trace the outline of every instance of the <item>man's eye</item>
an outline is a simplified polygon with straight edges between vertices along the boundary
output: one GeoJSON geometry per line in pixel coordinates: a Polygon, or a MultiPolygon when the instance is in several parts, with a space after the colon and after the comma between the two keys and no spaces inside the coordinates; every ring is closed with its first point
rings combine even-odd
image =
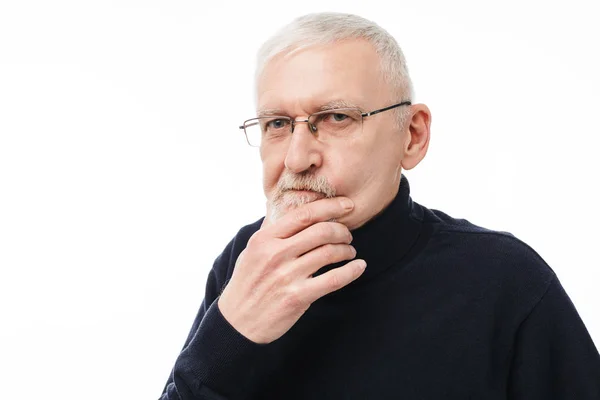
{"type": "Polygon", "coordinates": [[[352,118],[348,113],[334,112],[330,112],[332,113],[325,113],[320,116],[319,120],[329,124],[332,124],[344,122],[349,122],[353,119],[352,118]]]}
{"type": "Polygon", "coordinates": [[[340,113],[336,113],[332,114],[333,121],[339,122],[344,121],[347,117],[348,119],[348,115],[340,113]]]}
{"type": "Polygon", "coordinates": [[[284,119],[275,119],[268,122],[267,121],[266,128],[269,130],[275,129],[276,130],[284,128],[288,123],[288,121],[284,119]]]}

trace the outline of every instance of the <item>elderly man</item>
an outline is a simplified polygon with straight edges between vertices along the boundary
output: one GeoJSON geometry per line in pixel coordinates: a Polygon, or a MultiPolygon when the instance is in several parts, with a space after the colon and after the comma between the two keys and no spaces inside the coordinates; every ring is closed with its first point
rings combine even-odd
{"type": "Polygon", "coordinates": [[[267,201],[266,217],[241,229],[214,263],[206,285],[205,298],[161,398],[165,399],[600,399],[600,357],[586,329],[554,272],[533,249],[509,233],[490,230],[420,205],[411,199],[408,180],[401,172],[415,167],[426,156],[430,134],[430,111],[424,104],[412,104],[412,87],[402,52],[393,38],[376,24],[357,16],[327,13],[306,15],[292,22],[264,44],[259,54],[256,78],[257,116],[241,125],[249,144],[260,148],[267,201]]]}

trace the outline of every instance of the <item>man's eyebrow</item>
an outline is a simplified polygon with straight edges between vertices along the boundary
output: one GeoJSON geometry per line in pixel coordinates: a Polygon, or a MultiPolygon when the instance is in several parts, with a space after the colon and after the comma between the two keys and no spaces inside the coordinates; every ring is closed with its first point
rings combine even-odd
{"type": "Polygon", "coordinates": [[[280,109],[261,109],[263,110],[258,110],[257,115],[258,117],[271,116],[287,116],[287,113],[283,111],[280,109]]]}
{"type": "Polygon", "coordinates": [[[345,108],[355,108],[360,109],[362,108],[355,104],[345,100],[334,100],[329,102],[328,102],[323,105],[319,107],[319,111],[325,111],[334,109],[345,108]]]}
{"type": "MultiPolygon", "coordinates": [[[[343,108],[356,108],[362,111],[362,108],[355,104],[351,102],[344,100],[332,100],[316,108],[315,112],[322,111],[333,110],[343,108]]],[[[288,113],[280,109],[274,108],[266,108],[264,109],[258,110],[257,115],[258,117],[273,116],[288,116],[288,113]]]]}

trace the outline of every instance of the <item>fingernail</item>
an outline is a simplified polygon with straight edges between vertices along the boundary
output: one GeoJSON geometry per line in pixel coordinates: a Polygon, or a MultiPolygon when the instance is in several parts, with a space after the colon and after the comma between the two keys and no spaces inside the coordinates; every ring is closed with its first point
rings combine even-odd
{"type": "Polygon", "coordinates": [[[341,199],[340,202],[344,210],[348,211],[354,208],[354,204],[350,199],[344,198],[345,199],[341,199]]]}
{"type": "Polygon", "coordinates": [[[358,269],[361,271],[365,270],[365,269],[367,265],[365,261],[364,260],[360,260],[357,264],[358,269]]]}

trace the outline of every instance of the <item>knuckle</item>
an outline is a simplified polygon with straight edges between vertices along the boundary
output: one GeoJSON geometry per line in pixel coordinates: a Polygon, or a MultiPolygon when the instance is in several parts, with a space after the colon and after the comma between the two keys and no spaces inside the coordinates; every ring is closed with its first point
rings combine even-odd
{"type": "Polygon", "coordinates": [[[344,228],[344,234],[346,239],[350,244],[353,240],[353,237],[351,232],[350,231],[345,225],[344,228]]]}
{"type": "Polygon", "coordinates": [[[288,286],[291,281],[292,280],[289,272],[288,272],[283,268],[277,268],[272,272],[277,285],[281,287],[285,287],[288,286]]]}
{"type": "Polygon", "coordinates": [[[286,309],[296,311],[301,310],[305,308],[300,289],[296,286],[291,285],[287,289],[284,298],[283,302],[286,309]]]}
{"type": "Polygon", "coordinates": [[[278,265],[282,260],[279,243],[277,241],[271,240],[267,241],[266,237],[258,231],[253,235],[250,238],[247,243],[246,247],[243,251],[246,255],[246,257],[250,257],[258,263],[269,266],[278,265]]]}
{"type": "MultiPolygon", "coordinates": [[[[282,258],[279,252],[275,251],[274,250],[265,248],[265,250],[264,248],[259,256],[259,260],[263,260],[264,264],[265,264],[270,267],[275,267],[279,265],[282,261],[282,258]]],[[[278,271],[282,271],[279,268],[278,271]]]]}
{"type": "Polygon", "coordinates": [[[241,251],[237,258],[235,262],[235,269],[239,269],[238,268],[239,265],[243,265],[245,260],[247,259],[248,255],[247,249],[245,249],[241,251]]]}
{"type": "Polygon", "coordinates": [[[328,260],[334,259],[337,255],[336,246],[335,246],[331,244],[323,245],[321,251],[324,258],[328,260]]]}
{"type": "Polygon", "coordinates": [[[339,238],[346,240],[351,240],[352,238],[352,236],[349,229],[344,225],[340,224],[338,224],[338,229],[336,232],[339,238]]]}
{"type": "Polygon", "coordinates": [[[334,223],[336,224],[332,224],[332,236],[333,236],[337,239],[349,240],[347,239],[351,237],[351,235],[349,230],[345,225],[338,223],[334,223]]]}
{"type": "Polygon", "coordinates": [[[251,248],[260,247],[261,243],[264,241],[263,236],[260,230],[252,234],[247,243],[247,248],[249,247],[251,248]]]}
{"type": "Polygon", "coordinates": [[[334,273],[328,278],[328,283],[327,281],[328,288],[332,291],[338,290],[344,286],[342,281],[339,275],[334,273]]]}
{"type": "Polygon", "coordinates": [[[329,223],[321,223],[323,224],[319,224],[318,230],[318,234],[321,239],[328,239],[334,235],[335,231],[334,227],[329,223]]]}
{"type": "Polygon", "coordinates": [[[308,224],[312,221],[312,215],[311,211],[309,207],[300,207],[295,213],[295,218],[297,222],[303,225],[308,224]]]}
{"type": "Polygon", "coordinates": [[[356,250],[353,246],[349,245],[347,245],[346,244],[344,253],[347,257],[352,258],[356,256],[356,250]]]}

